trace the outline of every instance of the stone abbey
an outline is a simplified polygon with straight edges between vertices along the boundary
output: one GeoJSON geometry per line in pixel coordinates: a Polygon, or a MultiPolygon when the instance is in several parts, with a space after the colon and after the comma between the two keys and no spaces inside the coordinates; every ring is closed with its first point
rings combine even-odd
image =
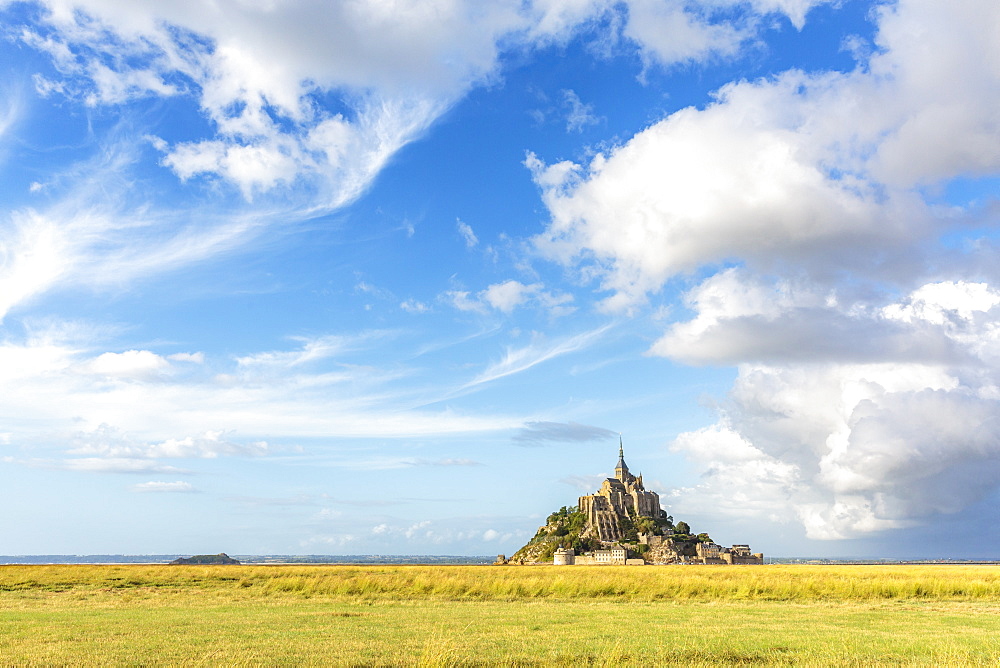
{"type": "Polygon", "coordinates": [[[623,447],[620,439],[619,457],[615,470],[615,477],[605,479],[600,488],[595,494],[579,497],[578,509],[587,516],[588,525],[593,528],[602,543],[618,541],[624,538],[620,518],[631,516],[659,517],[661,512],[659,497],[655,492],[645,490],[641,474],[637,477],[631,474],[624,460],[623,447]]]}
{"type": "Polygon", "coordinates": [[[577,507],[563,508],[549,516],[546,525],[540,528],[530,542],[515,553],[509,561],[501,554],[496,563],[553,563],[557,565],[592,565],[613,564],[632,565],[655,564],[763,564],[763,553],[751,553],[749,545],[739,543],[728,548],[714,543],[706,533],[695,535],[685,522],[674,523],[661,506],[658,494],[645,488],[641,474],[636,476],[630,472],[624,458],[623,445],[620,437],[618,458],[613,477],[606,478],[595,493],[579,497],[577,507]]]}

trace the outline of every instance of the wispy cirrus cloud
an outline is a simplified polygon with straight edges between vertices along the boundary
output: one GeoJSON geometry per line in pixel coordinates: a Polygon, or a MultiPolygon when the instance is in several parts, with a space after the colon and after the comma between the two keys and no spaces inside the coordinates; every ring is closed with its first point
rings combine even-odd
{"type": "Polygon", "coordinates": [[[540,340],[520,348],[508,348],[502,360],[491,365],[461,388],[468,389],[494,381],[501,378],[526,371],[549,360],[585,349],[599,341],[613,325],[609,324],[592,330],[553,341],[540,340]]]}
{"type": "MultiPolygon", "coordinates": [[[[415,373],[390,362],[388,370],[368,364],[345,364],[342,358],[365,345],[375,345],[379,339],[364,336],[298,339],[293,351],[268,351],[229,359],[201,354],[193,364],[186,353],[180,360],[148,350],[93,354],[89,341],[76,341],[75,328],[36,330],[28,341],[0,341],[0,381],[5,389],[4,409],[11,418],[5,423],[4,440],[12,446],[52,449],[51,442],[65,443],[57,459],[18,460],[30,465],[96,471],[169,473],[174,470],[160,460],[272,456],[288,449],[271,445],[262,435],[278,435],[283,441],[316,438],[402,438],[419,435],[503,431],[518,423],[507,416],[427,408],[428,392],[432,401],[448,390],[433,385],[426,391],[402,383],[415,373]]],[[[363,462],[368,469],[425,466],[472,466],[477,462],[466,458],[390,457],[363,462]]]]}

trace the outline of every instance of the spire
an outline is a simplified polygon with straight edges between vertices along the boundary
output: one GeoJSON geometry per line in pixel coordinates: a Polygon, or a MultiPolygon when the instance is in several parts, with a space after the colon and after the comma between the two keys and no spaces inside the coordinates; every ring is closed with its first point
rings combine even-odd
{"type": "Polygon", "coordinates": [[[628,468],[624,461],[623,452],[623,448],[622,439],[620,433],[620,438],[619,459],[616,465],[616,476],[620,479],[624,479],[624,475],[628,473],[628,468]]]}

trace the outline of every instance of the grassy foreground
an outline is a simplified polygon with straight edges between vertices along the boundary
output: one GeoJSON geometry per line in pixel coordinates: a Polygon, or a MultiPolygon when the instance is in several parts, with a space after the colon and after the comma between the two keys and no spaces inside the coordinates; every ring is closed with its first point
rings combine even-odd
{"type": "Polygon", "coordinates": [[[1000,568],[981,566],[550,567],[420,566],[18,566],[0,566],[0,665],[320,665],[381,666],[414,665],[500,666],[743,665],[997,665],[1000,661],[1000,568]]]}

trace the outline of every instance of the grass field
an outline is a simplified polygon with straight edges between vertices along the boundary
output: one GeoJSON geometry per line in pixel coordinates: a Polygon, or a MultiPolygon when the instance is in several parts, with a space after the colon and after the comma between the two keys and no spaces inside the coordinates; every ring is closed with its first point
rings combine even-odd
{"type": "Polygon", "coordinates": [[[784,665],[998,665],[1000,656],[1000,568],[983,566],[548,567],[426,566],[4,566],[0,567],[0,665],[455,665],[459,666],[784,665]]]}

